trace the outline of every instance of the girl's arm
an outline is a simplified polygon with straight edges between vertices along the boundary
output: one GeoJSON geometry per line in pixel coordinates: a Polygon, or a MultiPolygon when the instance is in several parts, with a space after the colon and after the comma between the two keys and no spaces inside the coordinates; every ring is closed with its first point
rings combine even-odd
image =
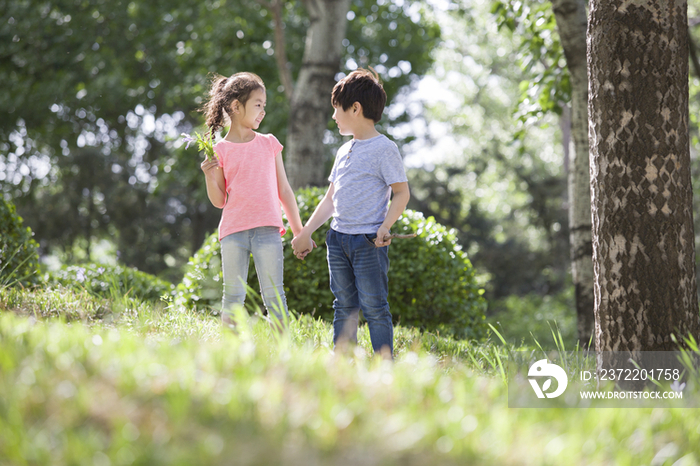
{"type": "Polygon", "coordinates": [[[296,257],[302,259],[313,249],[313,242],[311,235],[332,216],[334,208],[332,198],[334,191],[334,186],[332,182],[324,197],[315,210],[298,236],[293,239],[292,244],[296,257]]]}
{"type": "Polygon", "coordinates": [[[302,230],[303,227],[298,209],[294,192],[289,184],[283,162],[282,154],[280,151],[276,157],[276,166],[278,190],[281,203],[288,220],[294,236],[298,235],[302,230]]]}
{"type": "Polygon", "coordinates": [[[205,175],[207,195],[212,204],[217,208],[221,209],[225,206],[226,200],[225,181],[223,173],[218,161],[216,158],[210,159],[207,157],[201,164],[201,168],[205,175]]]}

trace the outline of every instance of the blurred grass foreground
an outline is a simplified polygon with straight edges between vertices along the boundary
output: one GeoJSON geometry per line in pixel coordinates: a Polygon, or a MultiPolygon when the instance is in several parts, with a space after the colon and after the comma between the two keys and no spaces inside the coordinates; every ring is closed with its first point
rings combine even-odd
{"type": "Polygon", "coordinates": [[[693,465],[699,462],[700,429],[695,409],[508,409],[506,385],[499,364],[514,347],[505,347],[497,338],[478,343],[447,338],[402,327],[396,328],[396,360],[393,364],[373,357],[366,327],[361,328],[358,348],[348,353],[333,353],[330,324],[307,316],[291,319],[289,331],[280,336],[256,315],[242,321],[236,333],[223,329],[216,318],[162,302],[156,304],[122,296],[103,297],[58,286],[35,291],[7,288],[0,293],[0,465],[459,465],[469,464],[578,465],[693,465]]]}

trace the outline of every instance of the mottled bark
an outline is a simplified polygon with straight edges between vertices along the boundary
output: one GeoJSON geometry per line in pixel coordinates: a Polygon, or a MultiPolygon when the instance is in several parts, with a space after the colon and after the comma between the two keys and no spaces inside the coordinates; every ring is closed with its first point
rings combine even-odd
{"type": "Polygon", "coordinates": [[[572,96],[571,111],[571,134],[574,144],[574,150],[568,174],[569,204],[570,254],[576,304],[578,338],[581,347],[588,347],[594,328],[594,300],[593,283],[591,205],[588,130],[588,83],[586,53],[586,37],[587,21],[585,0],[553,0],[552,5],[559,34],[569,70],[572,96]]]}
{"type": "Polygon", "coordinates": [[[324,135],[332,112],[330,101],[331,92],[335,82],[335,75],[339,72],[342,53],[342,41],[345,37],[347,26],[347,15],[351,0],[303,0],[311,21],[307,33],[303,61],[294,90],[290,108],[290,114],[286,147],[286,169],[290,183],[294,189],[306,186],[319,186],[327,184],[324,163],[328,155],[323,144],[324,135]]]}
{"type": "Polygon", "coordinates": [[[696,288],[694,238],[688,130],[688,38],[686,1],[652,0],[592,0],[589,20],[588,43],[589,108],[593,234],[593,250],[596,327],[596,351],[664,351],[677,349],[670,335],[675,334],[679,340],[689,334],[700,338],[700,325],[696,288]]]}

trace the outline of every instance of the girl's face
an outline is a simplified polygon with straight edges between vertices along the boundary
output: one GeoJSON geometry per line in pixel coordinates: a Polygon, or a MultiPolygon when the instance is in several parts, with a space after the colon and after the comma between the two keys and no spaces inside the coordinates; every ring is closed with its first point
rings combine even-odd
{"type": "Polygon", "coordinates": [[[244,107],[239,101],[234,101],[233,105],[234,113],[237,116],[236,121],[242,126],[253,129],[258,129],[265,115],[266,97],[266,92],[262,89],[257,89],[252,91],[244,107]]]}

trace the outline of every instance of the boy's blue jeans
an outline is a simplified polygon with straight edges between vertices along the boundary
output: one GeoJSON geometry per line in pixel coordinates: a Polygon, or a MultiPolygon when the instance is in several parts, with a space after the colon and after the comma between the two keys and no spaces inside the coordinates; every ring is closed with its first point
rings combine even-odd
{"type": "Polygon", "coordinates": [[[330,228],[326,238],[328,262],[330,275],[330,287],[335,297],[334,304],[334,344],[344,341],[357,342],[357,332],[360,308],[368,323],[371,341],[375,354],[388,349],[393,356],[393,326],[388,301],[388,270],[389,266],[388,247],[376,248],[372,240],[377,236],[361,234],[355,235],[340,233],[330,228]]]}
{"type": "Polygon", "coordinates": [[[243,305],[246,297],[246,291],[245,283],[247,278],[251,253],[253,256],[263,301],[269,315],[275,314],[280,320],[283,316],[279,311],[281,298],[282,312],[287,313],[286,297],[283,286],[283,250],[282,242],[278,227],[258,227],[228,235],[221,239],[221,249],[224,290],[222,304],[224,314],[229,312],[235,304],[243,305]]]}

